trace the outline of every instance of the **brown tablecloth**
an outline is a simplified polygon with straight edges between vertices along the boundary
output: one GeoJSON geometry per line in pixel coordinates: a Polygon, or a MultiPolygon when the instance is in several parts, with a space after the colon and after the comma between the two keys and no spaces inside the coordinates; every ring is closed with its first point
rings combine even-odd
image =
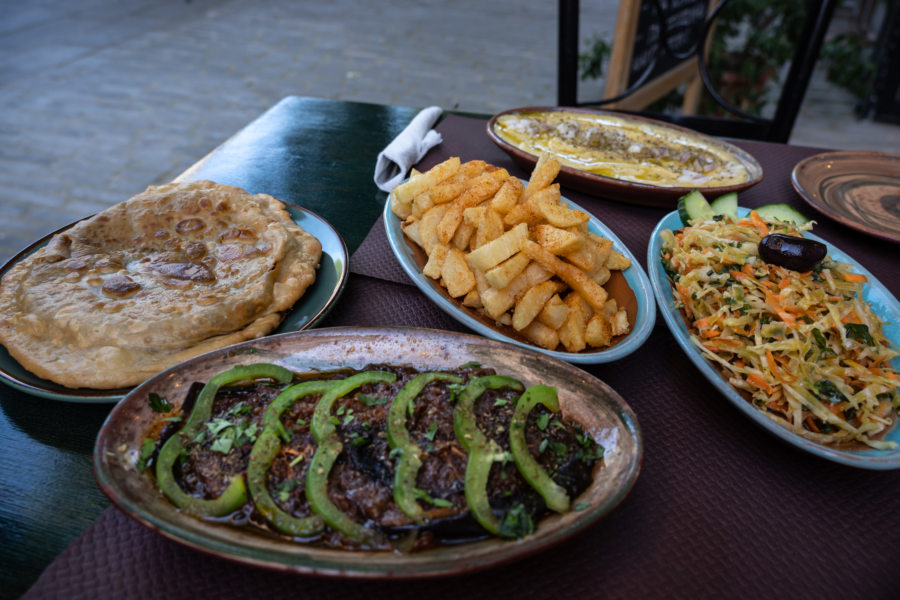
{"type": "MultiPolygon", "coordinates": [[[[556,547],[516,563],[460,577],[410,581],[361,581],[286,575],[235,564],[182,547],[151,532],[111,508],[52,563],[25,597],[105,598],[290,597],[360,599],[576,598],[721,597],[897,598],[900,590],[897,550],[900,545],[900,472],[864,471],[828,462],[785,444],[743,417],[697,372],[659,319],[651,337],[636,353],[616,363],[585,368],[617,390],[637,413],[646,443],[643,469],[629,497],[601,523],[556,547]]],[[[429,302],[411,283],[393,259],[380,220],[351,260],[352,275],[342,299],[323,325],[409,325],[464,331],[463,327],[429,302]]],[[[741,141],[765,168],[765,181],[741,195],[741,205],[752,207],[771,202],[789,202],[808,214],[812,212],[793,191],[789,177],[792,166],[817,149],[741,141]]],[[[565,190],[564,194],[605,221],[644,264],[650,231],[667,210],[616,203],[565,190]]],[[[484,122],[450,115],[438,127],[445,139],[419,166],[424,169],[452,155],[484,159],[527,178],[484,134],[484,122]]],[[[897,295],[900,287],[896,256],[900,246],[873,240],[821,217],[815,232],[852,255],[897,295]]]]}

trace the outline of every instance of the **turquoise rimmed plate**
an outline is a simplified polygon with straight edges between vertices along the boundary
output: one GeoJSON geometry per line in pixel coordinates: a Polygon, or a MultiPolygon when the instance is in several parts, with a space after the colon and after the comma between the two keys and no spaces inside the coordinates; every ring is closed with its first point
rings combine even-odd
{"type": "MultiPolygon", "coordinates": [[[[657,225],[651,235],[647,258],[648,269],[655,297],[665,322],[681,348],[700,371],[737,409],[754,422],[785,442],[817,456],[853,467],[881,470],[900,468],[900,427],[894,426],[883,439],[899,443],[897,448],[890,450],[850,450],[822,445],[796,434],[780,425],[755,408],[736,391],[691,342],[687,326],[675,306],[670,284],[662,265],[660,258],[662,243],[660,232],[665,229],[674,230],[682,227],[682,221],[675,210],[665,216],[657,225]]],[[[827,244],[829,256],[835,260],[852,265],[855,271],[866,275],[868,279],[864,289],[863,298],[884,323],[884,333],[895,347],[900,346],[900,303],[871,273],[845,253],[817,236],[808,233],[804,236],[827,244]]],[[[900,369],[900,356],[890,362],[895,369],[900,369]]],[[[740,216],[748,215],[750,210],[742,208],[738,210],[740,216]]]]}
{"type": "MultiPolygon", "coordinates": [[[[511,327],[498,326],[488,318],[464,306],[458,301],[450,297],[438,283],[422,273],[422,267],[427,259],[422,250],[405,236],[401,228],[402,221],[390,211],[390,202],[386,202],[383,217],[387,236],[392,250],[404,271],[418,288],[434,303],[457,321],[484,336],[541,352],[555,358],[578,364],[594,364],[607,363],[623,358],[636,350],[647,340],[654,326],[656,314],[650,281],[638,262],[625,245],[611,230],[591,214],[589,224],[589,230],[613,242],[613,247],[631,260],[631,266],[623,272],[613,272],[609,282],[604,286],[621,306],[625,307],[632,327],[630,332],[614,342],[612,346],[600,349],[590,349],[577,353],[541,349],[517,334],[511,327]]],[[[588,213],[576,204],[563,198],[573,208],[588,213]]]]}

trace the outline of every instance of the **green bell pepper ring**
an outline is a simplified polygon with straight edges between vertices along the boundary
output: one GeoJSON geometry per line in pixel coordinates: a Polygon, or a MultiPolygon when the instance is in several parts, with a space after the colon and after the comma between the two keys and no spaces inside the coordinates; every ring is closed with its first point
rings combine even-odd
{"type": "Polygon", "coordinates": [[[280,419],[283,413],[289,408],[300,398],[308,395],[323,394],[339,381],[333,380],[315,380],[313,381],[306,381],[290,387],[285,390],[270,403],[265,412],[262,421],[262,429],[273,429],[284,442],[289,442],[290,434],[286,431],[280,419]]]}
{"type": "Polygon", "coordinates": [[[570,499],[565,489],[553,481],[543,468],[530,454],[525,437],[525,429],[529,413],[537,404],[541,404],[554,413],[560,412],[556,389],[549,386],[537,385],[528,388],[518,400],[511,422],[509,435],[511,451],[516,465],[523,478],[542,496],[548,508],[559,513],[569,511],[570,499]]]}
{"type": "Polygon", "coordinates": [[[486,437],[477,427],[474,409],[475,401],[488,389],[510,388],[520,392],[525,388],[520,382],[509,377],[494,375],[471,380],[459,396],[454,412],[454,428],[457,438],[469,454],[465,475],[465,497],[470,510],[478,523],[489,532],[498,536],[504,536],[498,520],[491,509],[487,493],[488,476],[493,462],[503,460],[505,453],[495,441],[486,437]]]}
{"type": "Polygon", "coordinates": [[[312,510],[322,518],[328,526],[350,539],[368,546],[378,545],[381,540],[379,533],[354,521],[330,501],[327,492],[328,477],[333,465],[343,448],[334,424],[331,420],[331,409],[337,399],[368,383],[384,382],[389,383],[396,380],[396,375],[388,372],[371,371],[354,375],[338,382],[324,394],[317,405],[313,415],[311,430],[318,445],[307,472],[306,495],[312,510]]]}
{"type": "Polygon", "coordinates": [[[419,375],[406,384],[393,400],[390,406],[387,423],[387,438],[391,449],[399,451],[394,480],[394,499],[399,508],[411,519],[420,524],[425,522],[425,514],[414,495],[417,475],[422,463],[422,452],[418,445],[411,437],[406,427],[407,415],[411,413],[415,399],[428,384],[434,381],[445,381],[458,384],[463,381],[460,377],[445,373],[425,373],[419,375]]]}
{"type": "Polygon", "coordinates": [[[156,470],[157,483],[163,493],[179,508],[188,513],[200,516],[224,516],[240,508],[247,500],[247,492],[243,477],[239,474],[233,477],[224,491],[218,498],[212,499],[197,498],[183,491],[176,481],[173,471],[174,464],[188,443],[196,437],[204,422],[210,419],[213,402],[218,391],[221,387],[241,381],[267,378],[283,383],[289,383],[293,377],[293,372],[273,364],[260,363],[252,365],[239,365],[215,376],[208,381],[201,391],[195,403],[195,407],[183,428],[169,439],[163,446],[157,459],[156,470]]]}
{"type": "Polygon", "coordinates": [[[291,387],[282,392],[268,407],[263,418],[263,430],[253,447],[250,455],[247,474],[247,483],[252,500],[257,510],[277,531],[297,537],[311,537],[320,533],[324,528],[324,521],[317,515],[299,518],[289,514],[277,506],[268,490],[266,475],[274,459],[282,448],[282,440],[289,441],[289,435],[280,421],[281,414],[301,397],[314,394],[323,394],[334,385],[336,381],[307,381],[291,387]]]}

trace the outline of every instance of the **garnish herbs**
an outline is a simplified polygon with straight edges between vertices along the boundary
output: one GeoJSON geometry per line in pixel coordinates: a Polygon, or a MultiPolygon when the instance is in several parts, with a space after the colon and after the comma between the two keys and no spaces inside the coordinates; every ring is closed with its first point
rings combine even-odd
{"type": "Polygon", "coordinates": [[[145,438],[141,446],[138,462],[137,462],[136,466],[139,472],[145,472],[149,466],[149,462],[155,452],[156,446],[155,440],[151,438],[145,438]]]}
{"type": "Polygon", "coordinates": [[[155,412],[162,413],[166,413],[171,411],[174,407],[165,398],[154,392],[150,392],[148,395],[148,403],[150,408],[155,412]]]}
{"type": "Polygon", "coordinates": [[[845,325],[845,330],[847,337],[864,343],[869,346],[875,346],[875,342],[870,333],[867,325],[863,324],[847,323],[845,325]]]}
{"type": "Polygon", "coordinates": [[[388,402],[388,398],[381,397],[364,394],[359,394],[356,398],[370,408],[372,406],[385,404],[388,402]]]}

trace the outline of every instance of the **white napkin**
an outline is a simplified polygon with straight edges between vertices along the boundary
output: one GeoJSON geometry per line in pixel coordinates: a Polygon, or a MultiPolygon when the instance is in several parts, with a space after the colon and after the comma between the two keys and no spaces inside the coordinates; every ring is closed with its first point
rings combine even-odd
{"type": "Polygon", "coordinates": [[[443,112],[439,106],[432,106],[424,109],[417,114],[409,124],[377,157],[374,179],[379,189],[389,192],[406,178],[407,174],[413,165],[423,158],[429,149],[442,142],[442,137],[439,133],[431,128],[443,112]]]}

